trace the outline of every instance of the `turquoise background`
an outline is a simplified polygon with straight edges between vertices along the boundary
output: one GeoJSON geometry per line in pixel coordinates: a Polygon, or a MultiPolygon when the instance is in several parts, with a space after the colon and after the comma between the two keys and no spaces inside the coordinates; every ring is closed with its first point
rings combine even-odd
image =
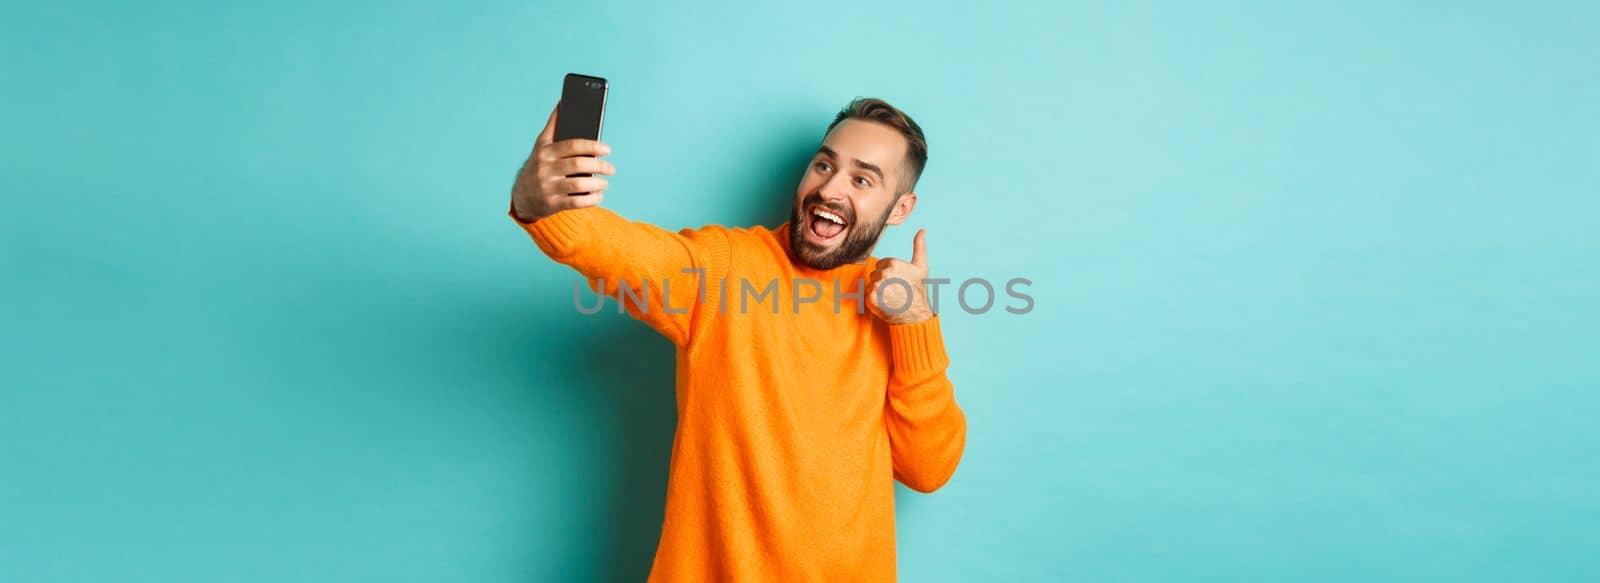
{"type": "MultiPolygon", "coordinates": [[[[854,95],[882,96],[910,111],[927,129],[932,153],[911,227],[925,227],[936,276],[1032,279],[1033,313],[945,313],[953,379],[971,425],[966,457],[950,485],[930,496],[899,490],[900,573],[905,581],[1572,581],[1600,579],[1600,307],[1600,46],[1596,4],[1362,3],[799,3],[388,3],[8,3],[3,25],[0,252],[4,322],[0,400],[0,579],[7,581],[640,581],[657,542],[673,418],[670,345],[616,313],[585,317],[571,307],[572,272],[545,259],[505,215],[511,178],[572,70],[613,80],[605,131],[618,171],[606,203],[628,217],[665,226],[777,224],[830,115],[854,95]]],[[[894,229],[877,254],[909,256],[911,229],[894,229]]]]}

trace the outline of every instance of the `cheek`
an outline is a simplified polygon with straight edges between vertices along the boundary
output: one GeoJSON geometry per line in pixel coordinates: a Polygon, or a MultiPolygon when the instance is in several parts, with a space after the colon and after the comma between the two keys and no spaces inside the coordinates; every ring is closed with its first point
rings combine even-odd
{"type": "Polygon", "coordinates": [[[815,172],[807,171],[802,177],[797,188],[797,199],[803,198],[806,194],[816,191],[824,182],[820,176],[815,172]]]}
{"type": "Polygon", "coordinates": [[[894,203],[889,200],[881,200],[875,197],[869,203],[862,199],[862,205],[858,205],[855,210],[862,214],[859,220],[863,223],[869,223],[869,221],[879,221],[889,215],[894,203]]]}

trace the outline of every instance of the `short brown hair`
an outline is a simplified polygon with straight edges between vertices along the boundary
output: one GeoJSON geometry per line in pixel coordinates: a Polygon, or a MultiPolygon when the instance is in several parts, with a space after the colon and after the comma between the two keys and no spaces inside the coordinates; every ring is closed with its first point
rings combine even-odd
{"type": "Polygon", "coordinates": [[[921,127],[907,114],[883,100],[876,98],[856,98],[839,111],[832,123],[828,127],[829,132],[845,120],[852,119],[872,121],[882,123],[898,131],[907,141],[907,152],[905,164],[905,174],[909,179],[898,194],[911,191],[914,187],[926,165],[927,155],[927,143],[921,127]]]}

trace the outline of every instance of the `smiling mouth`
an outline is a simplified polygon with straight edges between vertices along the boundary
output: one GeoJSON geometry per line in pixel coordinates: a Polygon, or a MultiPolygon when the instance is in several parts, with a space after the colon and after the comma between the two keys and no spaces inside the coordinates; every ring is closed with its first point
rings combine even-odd
{"type": "Polygon", "coordinates": [[[830,240],[842,234],[848,228],[848,222],[843,216],[820,205],[813,205],[809,208],[808,219],[808,229],[813,236],[824,241],[830,240]]]}

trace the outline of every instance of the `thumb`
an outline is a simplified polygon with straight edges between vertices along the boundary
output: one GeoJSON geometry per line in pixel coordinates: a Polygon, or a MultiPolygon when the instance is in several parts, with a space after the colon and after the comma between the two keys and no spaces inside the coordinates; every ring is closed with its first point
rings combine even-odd
{"type": "Polygon", "coordinates": [[[549,117],[546,125],[536,139],[536,146],[547,145],[553,142],[554,131],[559,109],[559,100],[556,108],[553,109],[549,117]]]}
{"type": "Polygon", "coordinates": [[[914,238],[913,244],[914,248],[911,263],[920,267],[927,267],[926,237],[925,233],[925,229],[919,229],[914,238]]]}

